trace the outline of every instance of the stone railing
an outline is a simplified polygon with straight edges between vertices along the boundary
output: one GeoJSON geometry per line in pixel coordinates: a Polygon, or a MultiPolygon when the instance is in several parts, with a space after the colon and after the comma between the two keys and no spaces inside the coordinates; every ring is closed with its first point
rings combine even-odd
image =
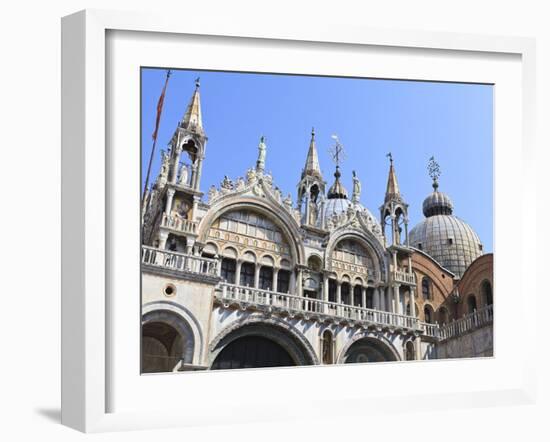
{"type": "Polygon", "coordinates": [[[394,270],[391,272],[392,278],[395,282],[396,282],[408,284],[414,284],[416,283],[416,279],[414,273],[409,273],[404,271],[398,270],[394,270]]]}
{"type": "Polygon", "coordinates": [[[162,217],[161,223],[161,227],[169,228],[177,231],[185,233],[196,234],[198,226],[198,223],[193,221],[181,218],[164,213],[162,217]]]}
{"type": "Polygon", "coordinates": [[[456,337],[469,332],[473,330],[493,323],[493,305],[489,305],[482,308],[451,322],[440,327],[440,339],[447,339],[456,337]]]}
{"type": "Polygon", "coordinates": [[[417,319],[412,317],[393,313],[314,299],[253,288],[245,287],[221,282],[216,289],[216,298],[222,302],[234,302],[253,307],[269,307],[290,313],[301,313],[319,317],[324,316],[346,321],[357,321],[406,329],[418,329],[419,323],[417,319]]]}
{"type": "Polygon", "coordinates": [[[437,339],[441,338],[440,337],[440,328],[438,324],[434,324],[422,322],[420,322],[420,326],[426,336],[437,339]]]}
{"type": "Polygon", "coordinates": [[[174,271],[181,272],[206,275],[215,277],[219,275],[219,260],[191,255],[144,246],[142,246],[142,255],[141,260],[142,264],[166,269],[174,271]]]}
{"type": "Polygon", "coordinates": [[[471,331],[493,323],[493,306],[489,305],[473,312],[449,323],[441,325],[421,322],[420,326],[423,330],[425,335],[440,340],[444,340],[456,337],[471,332],[471,331]]]}

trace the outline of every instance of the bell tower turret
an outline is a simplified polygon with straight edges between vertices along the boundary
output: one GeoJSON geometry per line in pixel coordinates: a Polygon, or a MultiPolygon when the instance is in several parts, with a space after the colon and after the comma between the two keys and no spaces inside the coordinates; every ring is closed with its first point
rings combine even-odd
{"type": "Polygon", "coordinates": [[[301,180],[298,184],[298,192],[297,197],[298,208],[301,214],[301,221],[302,225],[317,227],[322,227],[322,217],[324,210],[325,188],[326,184],[321,173],[315,139],[315,132],[312,127],[310,143],[306,160],[301,176],[301,180]]]}
{"type": "Polygon", "coordinates": [[[160,248],[192,253],[195,246],[198,204],[203,194],[200,189],[200,181],[207,139],[202,122],[200,90],[200,82],[198,77],[195,81],[195,89],[187,106],[184,116],[178,124],[168,145],[167,151],[162,151],[162,162],[158,177],[153,187],[155,198],[154,205],[150,195],[145,219],[148,220],[144,236],[145,242],[160,248]]]}
{"type": "Polygon", "coordinates": [[[390,161],[390,166],[384,202],[380,208],[381,214],[381,222],[383,233],[387,243],[390,238],[387,237],[386,227],[389,225],[391,228],[391,245],[395,246],[404,245],[408,247],[408,205],[401,196],[394,166],[392,154],[388,152],[387,156],[390,161]]]}

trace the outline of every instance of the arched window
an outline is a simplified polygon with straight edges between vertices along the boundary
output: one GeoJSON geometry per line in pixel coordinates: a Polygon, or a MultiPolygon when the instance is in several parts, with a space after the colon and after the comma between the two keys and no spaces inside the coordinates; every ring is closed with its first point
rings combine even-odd
{"type": "Polygon", "coordinates": [[[312,270],[316,272],[317,272],[321,271],[322,265],[320,258],[314,255],[308,258],[308,267],[312,270]]]}
{"type": "Polygon", "coordinates": [[[482,284],[482,298],[485,306],[492,305],[493,303],[493,296],[492,289],[491,285],[489,281],[485,280],[482,284]]]}
{"type": "Polygon", "coordinates": [[[431,307],[431,306],[426,305],[424,308],[424,322],[429,323],[433,323],[433,311],[431,307]]]}
{"type": "Polygon", "coordinates": [[[346,304],[352,304],[351,297],[350,288],[350,284],[344,281],[341,285],[341,303],[346,304]]]}
{"type": "Polygon", "coordinates": [[[473,313],[477,308],[477,304],[475,296],[473,294],[468,296],[467,301],[468,313],[473,313]]]}
{"type": "Polygon", "coordinates": [[[228,258],[223,258],[221,266],[221,275],[222,279],[231,284],[235,284],[236,266],[236,260],[228,258]]]}
{"type": "Polygon", "coordinates": [[[329,279],[329,302],[336,302],[336,298],[337,286],[336,281],[333,279],[329,279]]]}
{"type": "Polygon", "coordinates": [[[409,340],[406,344],[405,347],[405,356],[406,360],[415,360],[415,353],[414,344],[413,342],[409,340]]]}
{"type": "Polygon", "coordinates": [[[245,262],[241,264],[240,279],[240,285],[250,287],[254,287],[255,267],[254,263],[245,262]]]}
{"type": "Polygon", "coordinates": [[[423,277],[422,280],[422,291],[423,297],[426,301],[427,300],[431,298],[431,282],[429,278],[427,277],[423,277]]]}
{"type": "Polygon", "coordinates": [[[333,350],[332,335],[329,330],[325,330],[323,334],[322,343],[322,358],[323,364],[333,364],[333,350]]]}
{"type": "Polygon", "coordinates": [[[316,202],[319,194],[320,193],[319,188],[317,184],[314,184],[310,189],[310,198],[312,202],[316,202]]]}
{"type": "MultiPolygon", "coordinates": [[[[353,304],[356,306],[361,306],[362,300],[362,287],[358,285],[354,285],[353,296],[353,304]]],[[[373,306],[369,307],[369,304],[368,295],[367,298],[367,308],[373,308],[371,307],[373,306]]]]}
{"type": "Polygon", "coordinates": [[[290,285],[290,273],[288,270],[284,270],[280,269],[278,273],[277,278],[277,291],[281,293],[289,293],[290,285]]]}
{"type": "Polygon", "coordinates": [[[259,288],[263,289],[264,290],[271,290],[273,281],[273,270],[271,267],[263,266],[260,268],[259,277],[259,288]]]}

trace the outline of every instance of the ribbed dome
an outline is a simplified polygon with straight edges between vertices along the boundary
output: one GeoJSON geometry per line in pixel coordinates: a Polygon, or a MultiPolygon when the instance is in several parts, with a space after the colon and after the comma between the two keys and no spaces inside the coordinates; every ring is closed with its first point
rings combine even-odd
{"type": "Polygon", "coordinates": [[[426,217],[429,217],[435,215],[451,215],[453,210],[453,204],[451,198],[446,194],[435,190],[424,200],[423,205],[423,212],[426,217]]]}
{"type": "Polygon", "coordinates": [[[425,220],[421,222],[410,231],[409,238],[409,242],[411,246],[423,251],[428,254],[437,261],[444,267],[453,272],[456,276],[461,277],[472,262],[483,253],[481,241],[478,236],[474,231],[467,223],[453,215],[449,215],[438,214],[428,216],[425,220]]]}

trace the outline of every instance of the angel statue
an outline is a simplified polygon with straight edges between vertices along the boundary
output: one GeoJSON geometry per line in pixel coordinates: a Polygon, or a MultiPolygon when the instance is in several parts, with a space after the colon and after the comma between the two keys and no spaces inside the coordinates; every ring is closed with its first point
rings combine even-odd
{"type": "Polygon", "coordinates": [[[258,146],[258,157],[256,167],[257,172],[263,172],[265,167],[265,163],[267,147],[265,143],[265,137],[262,135],[260,139],[260,142],[258,146]]]}
{"type": "Polygon", "coordinates": [[[361,184],[359,180],[355,171],[355,169],[352,173],[353,177],[353,185],[352,202],[356,203],[359,202],[360,195],[361,191],[361,184]]]}

